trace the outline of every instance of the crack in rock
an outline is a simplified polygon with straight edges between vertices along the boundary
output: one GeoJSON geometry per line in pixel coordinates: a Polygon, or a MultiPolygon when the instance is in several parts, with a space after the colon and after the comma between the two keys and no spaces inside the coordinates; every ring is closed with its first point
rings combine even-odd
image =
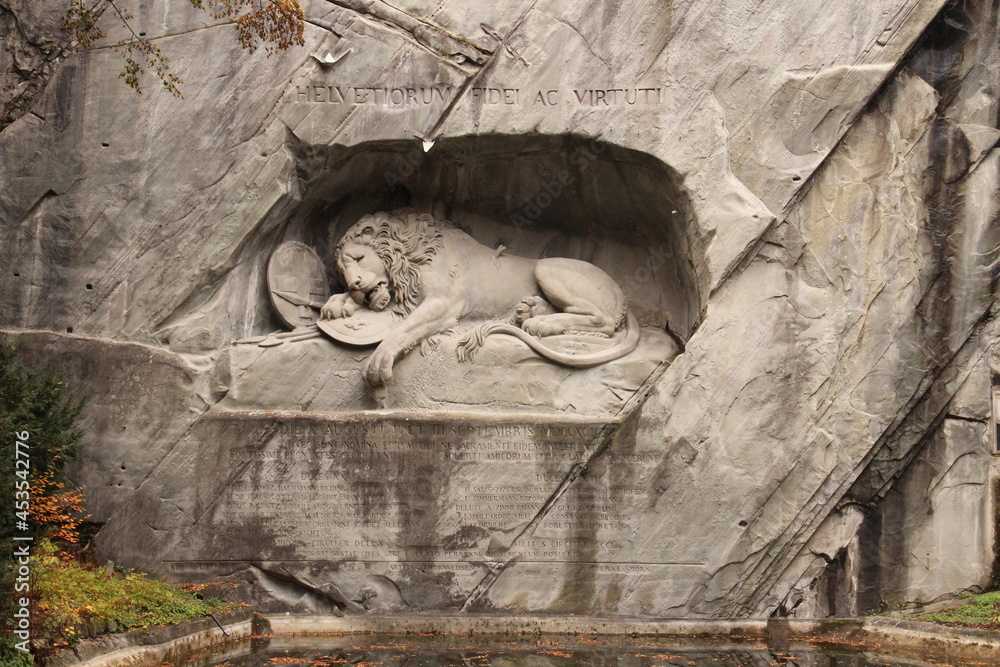
{"type": "Polygon", "coordinates": [[[451,34],[441,27],[415,17],[380,0],[326,0],[330,3],[366,16],[392,28],[405,33],[436,54],[458,64],[472,63],[481,66],[485,64],[491,52],[475,44],[467,38],[451,34]]]}

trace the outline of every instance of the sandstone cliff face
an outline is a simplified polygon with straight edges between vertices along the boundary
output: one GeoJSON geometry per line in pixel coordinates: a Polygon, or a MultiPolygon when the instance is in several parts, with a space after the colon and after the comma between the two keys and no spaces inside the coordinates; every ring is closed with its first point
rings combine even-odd
{"type": "Polygon", "coordinates": [[[179,579],[230,577],[264,608],[330,611],[401,610],[521,611],[676,616],[845,615],[888,605],[926,602],[990,583],[993,556],[992,459],[996,267],[1000,176],[997,11],[986,1],[874,0],[870,2],[616,2],[398,3],[307,2],[306,46],[268,57],[242,52],[228,28],[182,2],[142,0],[133,12],[185,80],[183,101],[150,90],[138,96],[118,82],[119,58],[102,44],[55,63],[52,22],[60,3],[0,3],[7,81],[42,89],[29,112],[0,133],[0,324],[31,359],[62,370],[89,401],[83,420],[91,440],[74,476],[87,489],[105,557],[179,579]],[[283,240],[303,240],[327,258],[342,232],[363,214],[406,205],[449,219],[486,245],[526,257],[571,256],[599,265],[621,285],[645,334],[638,355],[582,372],[541,362],[514,344],[496,344],[473,364],[456,363],[454,338],[401,360],[381,408],[359,378],[368,351],[316,339],[269,349],[232,343],[280,328],[264,284],[268,255],[283,240]]]}
{"type": "Polygon", "coordinates": [[[0,4],[0,41],[3,45],[0,54],[0,127],[4,127],[29,111],[34,99],[45,86],[54,70],[73,49],[68,35],[60,30],[63,9],[52,3],[33,3],[22,0],[6,0],[0,4]]]}

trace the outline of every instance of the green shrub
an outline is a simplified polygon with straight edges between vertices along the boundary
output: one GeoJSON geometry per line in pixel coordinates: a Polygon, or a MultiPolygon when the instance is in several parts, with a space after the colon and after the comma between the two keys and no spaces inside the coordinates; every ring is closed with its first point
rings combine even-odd
{"type": "Polygon", "coordinates": [[[951,610],[917,615],[913,618],[940,623],[976,627],[1000,628],[1000,591],[994,591],[971,597],[961,606],[951,610]]]}
{"type": "Polygon", "coordinates": [[[202,618],[205,614],[229,610],[232,606],[215,599],[199,599],[196,594],[135,572],[112,574],[103,568],[87,566],[59,554],[56,547],[49,540],[42,540],[36,547],[33,557],[32,584],[34,612],[37,616],[34,641],[36,647],[44,650],[73,644],[84,635],[110,631],[124,631],[158,625],[169,625],[202,618]]]}
{"type": "MultiPolygon", "coordinates": [[[[66,482],[64,471],[66,464],[78,455],[83,433],[73,424],[82,407],[82,401],[70,397],[66,392],[62,381],[54,375],[36,373],[25,368],[17,359],[15,347],[4,341],[0,345],[0,515],[6,518],[0,522],[0,538],[6,545],[15,534],[24,534],[10,518],[15,516],[16,485],[21,479],[17,476],[16,459],[18,434],[26,432],[30,465],[32,500],[51,497],[62,491],[62,484],[66,482]]],[[[33,522],[32,531],[36,540],[53,526],[33,522]]],[[[10,559],[10,554],[5,552],[0,555],[0,560],[10,559]]]]}
{"type": "Polygon", "coordinates": [[[12,640],[5,638],[0,643],[0,664],[4,667],[31,667],[34,663],[32,654],[23,652],[16,649],[12,640]]]}

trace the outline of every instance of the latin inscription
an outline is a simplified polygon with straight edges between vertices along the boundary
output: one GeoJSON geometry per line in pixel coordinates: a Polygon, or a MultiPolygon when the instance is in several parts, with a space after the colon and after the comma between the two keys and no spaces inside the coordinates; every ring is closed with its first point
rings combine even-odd
{"type": "Polygon", "coordinates": [[[296,91],[296,101],[308,103],[324,103],[350,105],[366,105],[401,108],[413,106],[430,105],[436,103],[448,103],[456,90],[451,86],[381,87],[362,87],[318,84],[298,85],[296,91]]]}
{"type": "MultiPolygon", "coordinates": [[[[599,108],[622,107],[643,107],[663,105],[667,98],[664,87],[631,87],[613,88],[528,89],[499,87],[472,87],[466,90],[460,103],[481,107],[520,107],[543,108],[569,106],[599,108]]],[[[386,87],[342,85],[313,82],[297,85],[294,90],[294,98],[297,103],[354,106],[368,106],[386,109],[403,109],[423,106],[448,104],[461,91],[453,86],[418,86],[386,87]]]]}
{"type": "MultiPolygon", "coordinates": [[[[256,445],[237,444],[228,451],[229,482],[213,515],[214,528],[233,546],[233,557],[264,551],[267,557],[367,562],[432,562],[439,566],[515,558],[528,561],[565,561],[599,553],[609,561],[634,531],[632,505],[644,495],[644,488],[625,483],[589,485],[579,480],[561,489],[568,474],[592,459],[602,442],[603,424],[541,424],[438,423],[425,421],[380,420],[367,422],[345,421],[290,422],[279,424],[266,440],[242,435],[237,423],[228,434],[236,443],[257,441],[256,445]],[[561,501],[542,512],[557,491],[561,501]],[[524,533],[534,537],[511,543],[512,537],[524,533]]],[[[607,466],[655,464],[660,453],[603,454],[607,466]]]]}

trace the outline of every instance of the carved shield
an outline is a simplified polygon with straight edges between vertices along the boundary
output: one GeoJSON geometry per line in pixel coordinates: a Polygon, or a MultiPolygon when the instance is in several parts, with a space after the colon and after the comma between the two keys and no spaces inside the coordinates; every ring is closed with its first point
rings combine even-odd
{"type": "Polygon", "coordinates": [[[372,345],[380,343],[403,319],[389,310],[373,311],[362,307],[350,317],[330,320],[318,320],[316,324],[320,330],[338,342],[351,345],[362,346],[372,345]]]}
{"type": "Polygon", "coordinates": [[[325,266],[313,248],[303,243],[295,241],[288,241],[280,245],[272,254],[268,262],[267,279],[271,302],[283,323],[290,329],[294,329],[315,324],[319,316],[319,310],[329,297],[325,266]]]}

